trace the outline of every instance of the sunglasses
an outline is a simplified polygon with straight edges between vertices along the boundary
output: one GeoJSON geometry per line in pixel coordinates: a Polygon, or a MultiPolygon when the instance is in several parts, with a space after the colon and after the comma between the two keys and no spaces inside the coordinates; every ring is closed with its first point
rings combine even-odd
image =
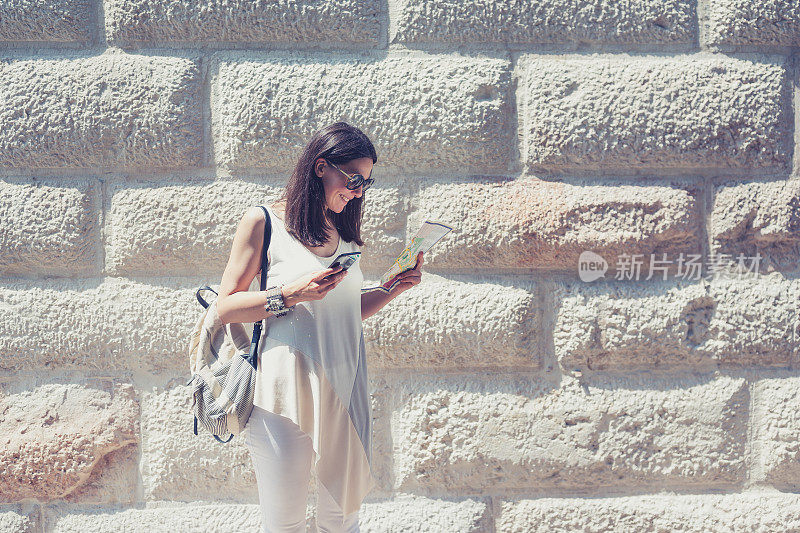
{"type": "Polygon", "coordinates": [[[325,161],[344,175],[348,179],[344,186],[349,190],[355,190],[363,186],[362,193],[368,190],[374,182],[374,179],[370,177],[365,178],[360,174],[357,173],[350,175],[345,172],[336,165],[326,159],[325,161]]]}

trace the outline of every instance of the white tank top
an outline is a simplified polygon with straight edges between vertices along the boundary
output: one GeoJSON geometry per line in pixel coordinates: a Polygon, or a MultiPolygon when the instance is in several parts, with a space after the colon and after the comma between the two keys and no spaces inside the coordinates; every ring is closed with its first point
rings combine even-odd
{"type": "MultiPolygon", "coordinates": [[[[371,470],[372,448],[371,443],[372,417],[361,315],[361,292],[363,275],[358,260],[340,283],[320,300],[300,302],[286,316],[266,318],[260,342],[254,405],[290,419],[311,437],[316,455],[315,465],[318,479],[331,494],[346,514],[358,510],[364,497],[376,483],[371,470]]],[[[358,244],[340,239],[336,252],[328,257],[319,257],[288,233],[283,221],[267,206],[272,226],[271,241],[268,250],[267,287],[286,284],[310,272],[326,269],[340,253],[360,251],[358,244]]]]}

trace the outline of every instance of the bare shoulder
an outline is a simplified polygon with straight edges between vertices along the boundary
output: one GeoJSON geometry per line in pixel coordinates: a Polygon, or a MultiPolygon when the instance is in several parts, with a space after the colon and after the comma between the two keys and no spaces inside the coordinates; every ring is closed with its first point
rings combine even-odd
{"type": "Polygon", "coordinates": [[[265,219],[264,211],[258,206],[250,206],[247,210],[243,216],[242,220],[248,227],[257,229],[258,226],[262,226],[265,219]]]}
{"type": "Polygon", "coordinates": [[[258,244],[260,247],[260,240],[264,230],[265,224],[265,219],[264,212],[259,206],[250,206],[243,215],[237,227],[234,239],[234,247],[247,246],[254,247],[258,244]]]}

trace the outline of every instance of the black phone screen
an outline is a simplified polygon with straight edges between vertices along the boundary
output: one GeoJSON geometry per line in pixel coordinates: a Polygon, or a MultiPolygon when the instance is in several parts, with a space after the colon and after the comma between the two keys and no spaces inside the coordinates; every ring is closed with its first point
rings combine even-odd
{"type": "Polygon", "coordinates": [[[341,265],[343,270],[349,269],[356,261],[360,257],[361,252],[350,252],[352,253],[340,254],[331,264],[329,268],[335,268],[341,265]]]}

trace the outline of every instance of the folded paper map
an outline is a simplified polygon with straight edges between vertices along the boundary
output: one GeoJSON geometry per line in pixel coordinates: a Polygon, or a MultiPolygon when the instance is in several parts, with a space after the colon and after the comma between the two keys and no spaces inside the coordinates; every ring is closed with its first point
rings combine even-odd
{"type": "Polygon", "coordinates": [[[425,253],[431,248],[443,237],[452,230],[452,228],[440,223],[431,222],[426,220],[408,245],[400,254],[393,264],[382,276],[377,286],[362,288],[361,292],[366,292],[374,290],[380,290],[389,293],[399,281],[396,279],[398,275],[408,270],[413,269],[416,263],[418,253],[422,252],[425,253]]]}

